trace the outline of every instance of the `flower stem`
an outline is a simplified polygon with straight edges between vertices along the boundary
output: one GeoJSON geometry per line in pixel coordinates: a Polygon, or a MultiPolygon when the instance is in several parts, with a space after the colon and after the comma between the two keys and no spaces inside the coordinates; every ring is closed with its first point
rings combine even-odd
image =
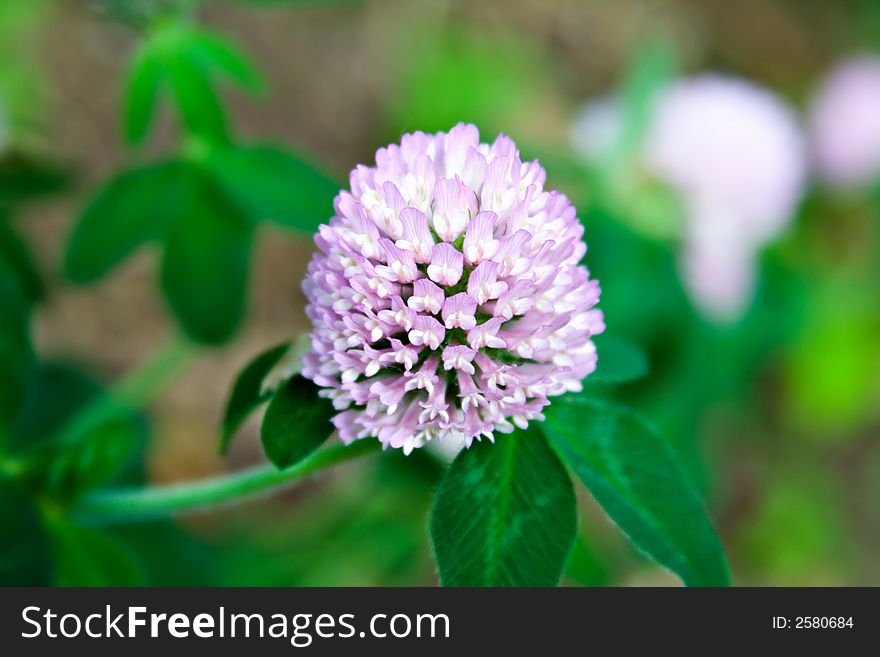
{"type": "Polygon", "coordinates": [[[123,489],[96,491],[85,496],[74,509],[74,514],[84,521],[96,524],[105,524],[135,522],[211,508],[240,501],[288,485],[318,471],[378,450],[382,444],[374,440],[360,440],[348,445],[338,444],[315,453],[288,469],[280,470],[269,464],[255,467],[237,473],[220,476],[196,482],[138,489],[123,489]]]}
{"type": "Polygon", "coordinates": [[[75,445],[96,429],[108,422],[121,418],[149,403],[168,385],[173,381],[189,362],[195,349],[183,337],[175,337],[159,348],[152,357],[126,376],[119,384],[107,393],[98,397],[74,416],[69,422],[62,426],[57,437],[58,445],[75,445]]]}

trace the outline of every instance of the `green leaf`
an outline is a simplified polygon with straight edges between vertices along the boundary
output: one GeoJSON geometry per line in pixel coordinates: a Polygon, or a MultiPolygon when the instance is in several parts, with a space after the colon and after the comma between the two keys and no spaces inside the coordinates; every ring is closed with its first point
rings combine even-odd
{"type": "Polygon", "coordinates": [[[335,413],[332,403],[328,399],[319,397],[317,385],[297,374],[276,391],[266,411],[261,427],[261,439],[266,456],[279,469],[287,468],[297,463],[317,449],[334,430],[331,420],[335,413]]]}
{"type": "Polygon", "coordinates": [[[238,200],[252,218],[270,220],[284,226],[300,230],[310,235],[314,234],[320,224],[327,222],[333,213],[333,199],[341,186],[303,160],[271,146],[228,147],[217,152],[208,160],[207,165],[215,174],[231,196],[238,200]]]}
{"type": "Polygon", "coordinates": [[[249,363],[239,374],[234,384],[223,418],[220,450],[222,454],[226,453],[233,436],[245,419],[260,405],[271,397],[272,392],[263,389],[263,381],[269,373],[287,352],[290,348],[289,342],[274,347],[262,353],[249,363]]]}
{"type": "Polygon", "coordinates": [[[186,189],[180,213],[167,232],[161,271],[162,288],[174,313],[187,334],[196,341],[211,344],[221,343],[228,339],[239,326],[245,308],[253,226],[236,205],[230,202],[209,178],[193,170],[185,177],[186,189]]]}
{"type": "Polygon", "coordinates": [[[162,59],[154,48],[144,47],[136,53],[129,73],[125,92],[124,107],[124,138],[130,144],[139,144],[147,136],[154,115],[159,92],[165,73],[162,59]]]}
{"type": "Polygon", "coordinates": [[[208,74],[198,62],[185,51],[170,58],[167,64],[172,88],[182,122],[191,133],[215,143],[226,143],[228,135],[226,117],[223,107],[210,82],[208,74]]]}
{"type": "Polygon", "coordinates": [[[193,165],[179,160],[125,173],[110,183],[86,209],[71,238],[65,264],[68,276],[76,282],[89,282],[104,274],[139,245],[147,241],[164,238],[165,246],[162,268],[162,286],[172,308],[187,333],[198,341],[214,344],[228,339],[238,326],[244,309],[253,228],[251,223],[207,175],[193,165]]]}
{"type": "Polygon", "coordinates": [[[639,379],[645,376],[648,370],[648,365],[646,356],[642,350],[632,343],[612,335],[600,335],[593,338],[597,348],[598,360],[596,371],[586,379],[586,383],[601,383],[614,384],[623,383],[639,379]]]}
{"type": "Polygon", "coordinates": [[[167,22],[151,32],[133,61],[126,92],[124,123],[126,140],[135,145],[147,136],[159,94],[167,83],[182,123],[188,133],[214,145],[227,142],[229,132],[225,110],[212,82],[215,73],[224,75],[255,96],[265,90],[264,80],[244,54],[222,36],[196,30],[190,25],[180,22],[167,22]]]}
{"type": "Polygon", "coordinates": [[[185,197],[188,165],[182,162],[170,161],[124,172],[112,180],[95,195],[78,220],[69,240],[64,264],[67,277],[77,283],[89,283],[103,276],[143,243],[162,238],[170,223],[180,215],[185,197]]]}
{"type": "Polygon", "coordinates": [[[530,428],[498,437],[494,445],[484,441],[462,451],[453,462],[441,483],[435,499],[430,528],[441,581],[444,586],[552,586],[558,582],[576,534],[576,505],[572,484],[564,467],[539,431],[530,428]]]}
{"type": "Polygon", "coordinates": [[[108,534],[89,528],[76,526],[65,518],[58,517],[51,520],[47,525],[53,547],[55,567],[54,586],[96,587],[121,586],[139,586],[145,583],[143,570],[130,550],[108,534]]]}
{"type": "Polygon", "coordinates": [[[187,44],[193,57],[198,61],[204,70],[209,70],[213,69],[223,73],[247,91],[254,95],[262,94],[266,87],[265,81],[247,57],[233,44],[226,39],[218,35],[205,32],[199,32],[192,35],[187,44]]]}
{"type": "Polygon", "coordinates": [[[642,421],[627,412],[573,395],[556,399],[545,412],[547,417],[543,429],[559,452],[603,508],[639,549],[680,576],[685,584],[691,586],[716,586],[729,584],[729,574],[722,546],[696,491],[687,478],[674,452],[662,438],[642,421]]]}
{"type": "Polygon", "coordinates": [[[0,475],[0,586],[40,586],[49,584],[51,572],[50,550],[40,514],[29,494],[16,483],[0,475]]]}

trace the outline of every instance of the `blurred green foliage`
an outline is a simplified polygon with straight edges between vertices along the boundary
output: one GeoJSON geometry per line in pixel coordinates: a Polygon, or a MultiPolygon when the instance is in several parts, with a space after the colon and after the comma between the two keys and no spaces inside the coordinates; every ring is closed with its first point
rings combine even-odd
{"type": "MultiPolygon", "coordinates": [[[[603,479],[598,502],[629,533],[675,526],[656,516],[673,508],[643,493],[641,478],[670,480],[689,493],[680,514],[694,520],[686,528],[715,543],[701,518],[707,506],[730,553],[735,584],[872,584],[878,581],[880,417],[880,196],[856,193],[857,200],[812,193],[790,232],[761,256],[758,291],[747,313],[732,327],[713,326],[695,312],[679,280],[675,237],[682,217],[677,197],[628,166],[627,158],[642,133],[653,93],[673,73],[675,54],[647,38],[624,75],[626,129],[614,169],[592,170],[575,158],[560,135],[577,99],[565,87],[556,51],[525,28],[425,20],[408,30],[388,34],[392,81],[373,123],[362,127],[377,144],[408,130],[447,130],[458,121],[474,121],[488,140],[498,131],[511,133],[548,168],[548,185],[560,187],[577,202],[590,248],[585,261],[602,284],[608,335],[597,341],[603,364],[587,391],[635,408],[658,429],[624,421],[624,431],[596,430],[607,438],[586,465],[573,456],[568,462],[577,477],[603,479]],[[653,453],[644,463],[682,463],[615,479],[611,465],[614,449],[653,453]]],[[[33,201],[50,200],[74,180],[69,171],[16,146],[0,154],[0,515],[0,584],[404,585],[436,583],[427,531],[433,496],[445,467],[430,454],[386,454],[281,495],[209,516],[110,528],[84,527],[67,514],[77,497],[99,485],[141,483],[148,424],[130,413],[89,430],[73,447],[55,442],[65,425],[107,392],[90,375],[35,353],[32,319],[48,289],[19,228],[33,201]]],[[[160,286],[181,328],[195,340],[214,345],[232,339],[246,315],[254,235],[265,222],[309,236],[332,213],[331,199],[341,185],[314,163],[272,141],[256,145],[239,139],[225,93],[229,83],[253,97],[265,98],[269,86],[254,65],[225,35],[199,27],[171,0],[137,3],[110,0],[96,4],[140,31],[125,81],[119,134],[131,151],[85,204],[66,245],[65,272],[73,282],[95,285],[147,244],[161,250],[160,286]],[[167,154],[156,157],[149,148],[168,145],[158,131],[166,103],[174,110],[178,130],[167,154]]],[[[51,90],[36,58],[19,56],[36,28],[51,19],[49,1],[0,3],[0,96],[15,138],[49,116],[51,90]]],[[[578,534],[562,582],[601,586],[636,581],[653,567],[617,536],[601,511],[581,504],[578,534]]],[[[690,581],[723,581],[724,564],[676,554],[677,536],[649,531],[648,552],[690,581]]],[[[227,441],[248,413],[272,397],[257,386],[273,363],[264,363],[227,421],[227,441]]],[[[850,43],[878,45],[869,34],[877,3],[858,3],[866,19],[837,38],[850,43]]],[[[318,5],[318,0],[241,0],[239,10],[251,5],[318,5]]],[[[599,412],[591,420],[611,422],[599,412]]]]}
{"type": "Polygon", "coordinates": [[[789,392],[788,405],[794,421],[805,426],[814,437],[826,440],[844,439],[855,429],[878,418],[877,402],[880,398],[880,379],[877,375],[877,365],[880,361],[880,310],[876,301],[876,289],[867,278],[845,276],[824,281],[816,286],[804,328],[790,347],[786,373],[789,392]]]}
{"type": "Polygon", "coordinates": [[[389,133],[394,135],[415,130],[430,132],[445,131],[459,122],[472,122],[482,129],[485,135],[494,135],[527,120],[540,120],[546,100],[553,95],[552,68],[547,65],[539,48],[528,40],[501,33],[489,33],[475,29],[432,29],[427,26],[423,29],[414,28],[396,36],[406,56],[394,63],[401,69],[395,96],[388,113],[389,133]]]}
{"type": "Polygon", "coordinates": [[[99,531],[74,526],[64,511],[85,491],[97,486],[115,483],[137,483],[143,481],[140,464],[147,435],[145,424],[133,416],[102,423],[71,444],[62,439],[64,429],[80,412],[105,394],[100,386],[80,370],[63,363],[32,363],[25,376],[26,384],[12,421],[4,419],[0,486],[4,488],[0,501],[0,521],[6,541],[0,548],[0,585],[25,584],[86,585],[131,584],[141,580],[130,576],[136,569],[126,549],[99,531]]]}
{"type": "Polygon", "coordinates": [[[51,583],[51,565],[49,549],[42,518],[31,497],[19,484],[4,475],[0,475],[0,537],[0,584],[5,586],[26,585],[45,585],[51,583]]]}
{"type": "MultiPolygon", "coordinates": [[[[44,119],[46,102],[50,95],[35,55],[36,32],[48,18],[53,7],[52,0],[30,0],[26,2],[3,2],[0,6],[0,101],[0,135],[10,132],[13,136],[34,131],[34,127],[44,119]]],[[[0,140],[6,141],[1,135],[0,140]]]]}
{"type": "Polygon", "coordinates": [[[265,83],[246,57],[229,42],[217,35],[197,30],[179,20],[159,23],[143,42],[133,59],[124,102],[124,136],[129,143],[138,144],[147,138],[159,98],[166,88],[173,98],[182,124],[190,135],[212,142],[223,143],[228,139],[228,127],[224,109],[214,88],[215,78],[224,77],[252,95],[263,93],[265,83]]]}
{"type": "Polygon", "coordinates": [[[231,338],[245,317],[253,238],[257,223],[266,220],[310,234],[329,215],[338,185],[312,165],[277,146],[244,146],[234,142],[223,105],[214,87],[217,76],[229,79],[251,94],[262,94],[264,81],[242,53],[224,38],[195,28],[184,19],[162,16],[146,35],[131,62],[124,105],[124,136],[130,145],[138,145],[148,137],[159,100],[167,90],[178,112],[181,134],[179,152],[170,159],[122,171],[97,192],[78,220],[68,244],[65,267],[69,280],[82,284],[95,282],[145,242],[158,242],[162,247],[161,290],[185,333],[198,343],[219,344],[231,338]]]}

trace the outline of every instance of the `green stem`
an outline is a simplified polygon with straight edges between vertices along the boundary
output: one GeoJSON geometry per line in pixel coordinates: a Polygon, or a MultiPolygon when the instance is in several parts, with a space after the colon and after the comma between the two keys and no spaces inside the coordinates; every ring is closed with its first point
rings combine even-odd
{"type": "Polygon", "coordinates": [[[348,445],[338,444],[315,453],[288,469],[280,470],[269,464],[230,474],[190,483],[140,489],[124,489],[97,491],[85,496],[73,511],[76,516],[91,523],[104,524],[134,522],[211,508],[240,501],[292,483],[318,471],[378,450],[382,445],[376,440],[360,440],[348,445]]]}
{"type": "Polygon", "coordinates": [[[92,432],[106,423],[123,417],[143,407],[155,398],[166,386],[170,384],[188,363],[194,350],[192,346],[182,337],[175,337],[156,351],[152,357],[126,376],[118,385],[106,394],[97,397],[61,428],[57,437],[57,445],[75,445],[92,432]]]}

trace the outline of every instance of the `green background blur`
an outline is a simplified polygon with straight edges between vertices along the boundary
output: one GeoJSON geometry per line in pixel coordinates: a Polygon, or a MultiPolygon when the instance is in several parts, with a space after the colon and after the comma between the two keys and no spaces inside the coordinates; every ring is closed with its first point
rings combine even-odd
{"type": "MultiPolygon", "coordinates": [[[[635,232],[616,216],[592,211],[585,183],[566,164],[571,123],[581,105],[618,85],[640,45],[658,39],[672,45],[681,72],[726,71],[769,86],[801,110],[824,72],[844,55],[880,47],[880,14],[870,2],[754,0],[603,1],[488,0],[241,3],[218,0],[202,4],[201,23],[229,36],[251,55],[271,85],[269,95],[258,104],[233,93],[227,97],[240,134],[293,146],[342,180],[357,162],[371,163],[375,149],[412,130],[445,130],[461,120],[477,123],[486,142],[502,130],[516,139],[526,157],[547,154],[548,185],[566,191],[583,211],[591,271],[601,280],[609,331],[638,342],[649,355],[651,374],[617,393],[656,422],[685,459],[727,547],[736,585],[880,585],[880,205],[877,194],[838,196],[813,188],[790,229],[763,253],[756,299],[741,321],[722,330],[707,323],[692,309],[675,271],[676,246],[635,232]]],[[[113,381],[140,362],[175,329],[156,290],[155,260],[143,250],[106,280],[86,289],[66,285],[58,266],[72,221],[93,189],[127,161],[117,128],[124,66],[137,38],[106,11],[108,2],[4,0],[0,4],[0,100],[9,116],[15,143],[71,165],[76,182],[64,195],[30,206],[14,220],[36,256],[50,293],[32,318],[36,345],[43,357],[75,363],[98,380],[113,381]]],[[[428,454],[386,456],[341,467],[279,495],[215,513],[112,529],[133,551],[147,582],[159,585],[434,585],[436,580],[427,533],[427,514],[442,465],[428,454]]],[[[308,330],[299,287],[312,246],[288,234],[260,232],[244,329],[227,347],[205,351],[144,416],[151,434],[130,481],[177,482],[237,470],[261,459],[256,420],[250,422],[226,459],[217,456],[217,432],[228,389],[237,371],[258,351],[308,330]]],[[[577,585],[673,585],[677,580],[639,555],[582,490],[580,536],[562,582],[577,585]]],[[[160,152],[174,141],[174,123],[166,110],[151,149],[160,152]]]]}

